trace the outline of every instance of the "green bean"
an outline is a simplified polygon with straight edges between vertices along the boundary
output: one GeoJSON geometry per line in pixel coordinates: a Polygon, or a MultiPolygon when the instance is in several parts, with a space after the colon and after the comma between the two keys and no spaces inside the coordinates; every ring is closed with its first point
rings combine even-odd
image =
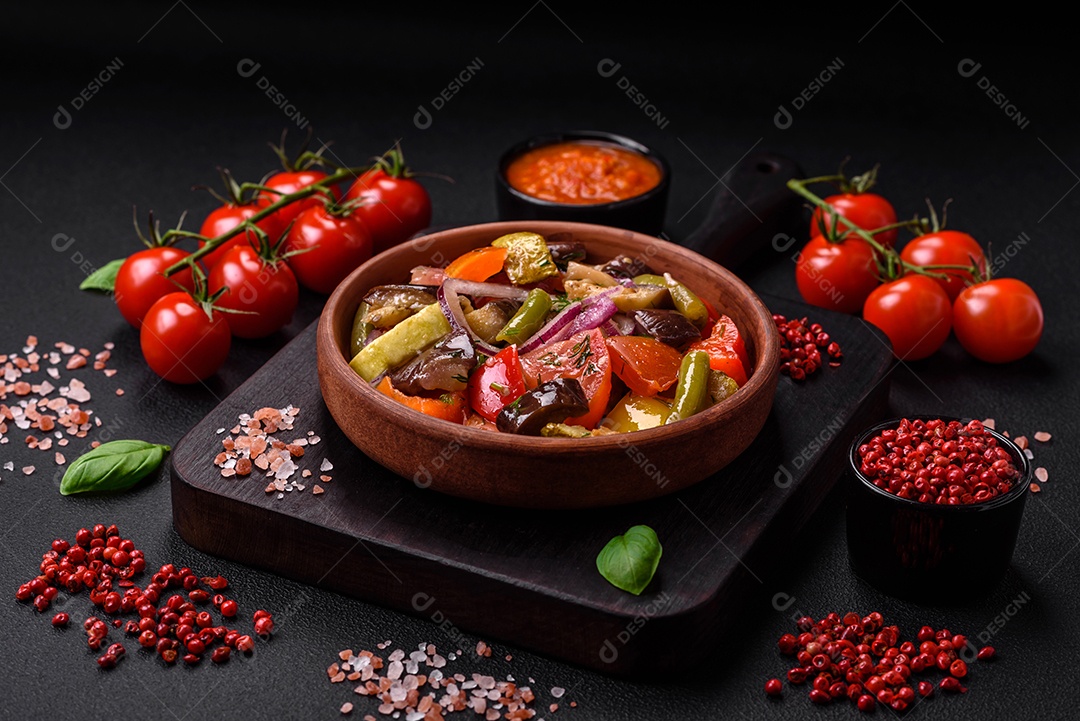
{"type": "Polygon", "coordinates": [[[666,420],[665,425],[684,419],[702,410],[707,406],[710,363],[709,355],[704,351],[697,350],[688,352],[682,359],[672,412],[666,420]]]}
{"type": "Polygon", "coordinates": [[[551,296],[541,288],[532,289],[521,306],[496,337],[496,341],[507,342],[517,345],[528,339],[543,326],[552,303],[551,296]]]}
{"type": "Polygon", "coordinates": [[[354,317],[351,333],[351,355],[354,356],[363,348],[366,338],[374,328],[373,324],[367,321],[366,318],[369,308],[369,304],[365,302],[361,302],[354,317]]]}
{"type": "Polygon", "coordinates": [[[669,274],[662,276],[651,274],[644,274],[634,278],[635,284],[657,285],[667,287],[676,309],[698,327],[704,327],[708,320],[708,309],[698,296],[686,286],[673,278],[669,274]]]}

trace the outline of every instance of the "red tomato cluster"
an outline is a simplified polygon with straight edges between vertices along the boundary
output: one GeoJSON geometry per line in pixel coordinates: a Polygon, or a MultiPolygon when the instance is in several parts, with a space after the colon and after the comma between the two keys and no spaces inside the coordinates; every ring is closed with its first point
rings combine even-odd
{"type": "Polygon", "coordinates": [[[917,218],[900,223],[890,200],[870,191],[875,171],[848,181],[842,175],[791,183],[792,188],[816,204],[811,220],[811,237],[796,260],[796,284],[804,300],[812,305],[848,313],[861,313],[865,320],[882,330],[890,340],[897,359],[919,360],[936,353],[953,331],[962,347],[977,358],[992,363],[1010,362],[1028,355],[1040,340],[1044,321],[1040,301],[1030,286],[1013,278],[989,278],[987,258],[979,242],[967,233],[941,228],[932,210],[930,220],[917,218]],[[840,182],[842,192],[821,199],[809,192],[804,185],[825,180],[840,182]],[[899,227],[911,227],[918,234],[897,252],[894,248],[899,227]]]}
{"type": "Polygon", "coordinates": [[[298,304],[301,286],[320,294],[329,294],[349,274],[376,253],[404,241],[431,224],[431,203],[427,192],[406,167],[399,149],[395,147],[358,176],[336,169],[329,172],[313,167],[322,161],[320,153],[302,153],[296,161],[286,160],[283,148],[273,146],[286,167],[256,184],[239,185],[225,172],[227,196],[215,195],[222,203],[205,218],[198,234],[175,229],[162,234],[151,219],[151,238],[141,238],[149,247],[130,256],[118,268],[113,294],[122,316],[140,331],[141,348],[148,365],[164,379],[178,383],[195,383],[212,375],[224,364],[233,337],[260,338],[272,335],[290,323],[298,304]],[[198,251],[189,251],[172,246],[180,239],[196,239],[198,251]],[[285,197],[318,184],[320,190],[288,202],[285,197]],[[199,256],[188,267],[174,268],[197,252],[199,256]],[[276,205],[281,206],[252,223],[250,219],[276,205]],[[214,240],[232,231],[236,234],[222,242],[214,240]],[[337,183],[350,183],[343,194],[337,183]]]}

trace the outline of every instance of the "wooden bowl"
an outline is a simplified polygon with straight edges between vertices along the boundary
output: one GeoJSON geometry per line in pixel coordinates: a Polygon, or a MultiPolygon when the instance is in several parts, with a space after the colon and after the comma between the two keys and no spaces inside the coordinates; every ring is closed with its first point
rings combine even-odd
{"type": "Polygon", "coordinates": [[[551,509],[600,507],[641,501],[672,493],[710,477],[744,451],[759,433],[771,409],[778,378],[779,341],[770,312],[752,290],[727,269],[683,247],[631,231],[598,225],[536,220],[492,223],[456,228],[417,238],[376,256],[349,275],[330,296],[321,315],[317,332],[317,362],[321,391],[331,415],[349,439],[370,458],[420,486],[458,497],[504,506],[551,509]],[[621,254],[640,257],[659,272],[669,272],[732,317],[744,334],[753,369],[750,379],[736,394],[705,411],[668,426],[630,433],[580,439],[527,437],[466,427],[423,415],[378,393],[347,365],[353,316],[363,296],[376,285],[407,282],[412,267],[445,263],[506,233],[531,230],[547,237],[565,233],[584,243],[592,260],[599,262],[621,254]]]}

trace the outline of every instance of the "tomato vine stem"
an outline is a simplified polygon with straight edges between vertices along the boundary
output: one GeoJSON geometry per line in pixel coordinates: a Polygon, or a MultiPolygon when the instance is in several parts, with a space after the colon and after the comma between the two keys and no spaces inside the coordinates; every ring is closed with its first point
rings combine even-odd
{"type": "MultiPolygon", "coordinates": [[[[167,276],[172,275],[186,267],[194,268],[198,261],[230,239],[251,228],[257,223],[277,211],[295,202],[319,193],[324,193],[328,187],[362,174],[374,166],[366,166],[340,169],[331,174],[292,193],[282,196],[275,202],[266,206],[233,228],[213,238],[205,239],[204,245],[168,268],[163,272],[167,276]]],[[[177,229],[165,232],[164,238],[184,237],[205,238],[197,233],[177,229]]]]}
{"type": "MultiPolygon", "coordinates": [[[[873,234],[858,226],[837,212],[832,205],[808,189],[807,185],[820,182],[831,182],[838,176],[821,176],[816,178],[802,179],[792,179],[787,182],[787,187],[816,206],[821,208],[824,213],[837,216],[837,220],[843,223],[847,228],[847,232],[852,233],[866,242],[874,249],[876,256],[885,262],[879,262],[879,268],[883,270],[887,276],[887,280],[896,279],[898,270],[916,273],[937,279],[948,280],[951,276],[946,273],[934,272],[939,269],[959,269],[972,271],[972,266],[922,266],[910,263],[902,259],[894,249],[885,247],[873,237],[873,234]]],[[[894,225],[906,227],[924,222],[916,218],[915,220],[900,222],[894,225]]]]}

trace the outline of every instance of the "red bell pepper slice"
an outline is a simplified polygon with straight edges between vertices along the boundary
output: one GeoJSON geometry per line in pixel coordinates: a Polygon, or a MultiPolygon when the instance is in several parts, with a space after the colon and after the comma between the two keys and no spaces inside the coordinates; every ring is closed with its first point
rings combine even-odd
{"type": "Polygon", "coordinates": [[[496,356],[489,358],[470,375],[468,386],[469,401],[473,410],[487,420],[494,421],[505,406],[511,403],[526,392],[527,388],[516,346],[511,345],[500,351],[496,356]]]}

